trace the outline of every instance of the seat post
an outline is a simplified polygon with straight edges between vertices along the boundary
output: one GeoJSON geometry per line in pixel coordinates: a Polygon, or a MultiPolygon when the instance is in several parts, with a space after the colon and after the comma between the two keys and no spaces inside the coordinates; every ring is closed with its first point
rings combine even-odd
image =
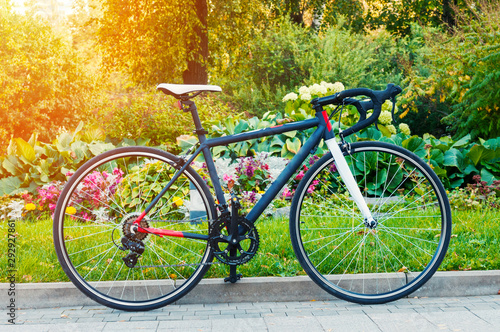
{"type": "Polygon", "coordinates": [[[205,135],[208,133],[203,127],[199,116],[195,102],[191,100],[182,101],[182,105],[189,106],[184,110],[190,112],[192,116],[195,127],[194,133],[198,136],[200,143],[203,143],[206,139],[205,135]]]}

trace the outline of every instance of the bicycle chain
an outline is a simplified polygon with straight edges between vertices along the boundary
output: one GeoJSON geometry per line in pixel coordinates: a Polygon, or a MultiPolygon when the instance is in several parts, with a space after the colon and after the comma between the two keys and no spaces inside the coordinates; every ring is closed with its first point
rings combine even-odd
{"type": "Polygon", "coordinates": [[[195,223],[208,222],[211,224],[216,220],[153,220],[148,219],[148,222],[155,222],[162,223],[160,222],[167,223],[195,223]]]}
{"type": "MultiPolygon", "coordinates": [[[[198,263],[184,264],[162,265],[148,265],[134,266],[131,268],[154,268],[177,267],[196,266],[217,265],[222,263],[220,262],[211,262],[209,263],[198,263]]],[[[178,223],[190,223],[209,222],[210,224],[215,220],[154,220],[148,219],[147,222],[148,224],[157,222],[160,223],[173,223],[171,224],[178,223]]],[[[148,233],[145,235],[149,234],[153,234],[154,236],[154,233],[148,233]]]]}

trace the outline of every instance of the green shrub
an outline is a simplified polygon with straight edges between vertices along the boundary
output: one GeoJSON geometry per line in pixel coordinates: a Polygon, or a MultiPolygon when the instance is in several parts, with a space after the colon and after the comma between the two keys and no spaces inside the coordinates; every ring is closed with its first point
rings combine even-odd
{"type": "MultiPolygon", "coordinates": [[[[115,144],[125,139],[140,139],[149,141],[149,145],[156,146],[164,145],[169,151],[178,152],[176,140],[179,136],[191,133],[194,128],[193,120],[190,113],[185,113],[174,106],[175,99],[162,93],[154,91],[142,91],[135,89],[124,95],[106,103],[93,112],[93,119],[89,122],[103,129],[109,140],[115,144]]],[[[202,98],[196,98],[196,103],[201,120],[217,119],[226,117],[231,111],[228,106],[224,105],[215,95],[209,95],[202,98]]]]}
{"type": "Polygon", "coordinates": [[[260,115],[271,109],[276,108],[287,90],[301,84],[310,74],[311,62],[317,47],[317,36],[306,28],[297,26],[286,20],[277,20],[269,23],[268,27],[261,34],[257,34],[249,43],[247,54],[244,54],[239,66],[226,77],[221,77],[219,72],[213,74],[214,80],[223,87],[228,97],[235,106],[242,111],[247,111],[253,114],[260,115]]]}
{"type": "Polygon", "coordinates": [[[344,29],[342,21],[337,26],[333,26],[320,35],[318,45],[319,49],[312,60],[311,75],[305,80],[307,84],[324,81],[331,82],[340,81],[344,83],[347,88],[366,87],[373,89],[382,89],[389,83],[399,84],[401,80],[401,72],[398,62],[398,49],[394,37],[382,30],[367,34],[355,33],[349,30],[344,29]]]}
{"type": "MultiPolygon", "coordinates": [[[[66,174],[70,171],[74,171],[90,158],[115,147],[113,144],[104,142],[104,136],[102,132],[92,128],[82,131],[83,123],[81,123],[73,133],[65,132],[60,134],[50,144],[39,141],[35,133],[27,142],[21,138],[16,138],[11,140],[5,156],[0,156],[0,195],[15,195],[27,191],[35,194],[38,187],[48,184],[54,181],[66,181],[66,174]]],[[[123,141],[119,145],[129,145],[144,144],[148,141],[134,141],[129,139],[123,141]]]]}
{"type": "Polygon", "coordinates": [[[453,35],[448,35],[436,29],[413,26],[415,40],[420,42],[412,49],[413,63],[408,67],[404,83],[407,87],[402,102],[403,108],[417,110],[428,114],[439,112],[443,122],[448,126],[447,132],[458,138],[470,133],[473,139],[480,137],[486,139],[500,136],[500,104],[498,100],[500,96],[500,68],[498,64],[500,60],[500,4],[483,2],[472,16],[463,17],[453,35]]]}
{"type": "Polygon", "coordinates": [[[79,59],[68,38],[64,38],[58,35],[49,24],[42,21],[28,12],[24,15],[18,15],[9,10],[2,1],[0,8],[0,39],[2,43],[0,50],[0,121],[2,125],[0,129],[0,154],[4,153],[10,139],[13,135],[27,141],[33,132],[37,132],[40,138],[45,140],[54,136],[61,127],[74,128],[85,115],[86,106],[92,98],[94,84],[83,66],[79,66],[79,59]]]}
{"type": "Polygon", "coordinates": [[[362,86],[380,90],[390,82],[399,84],[401,80],[401,70],[398,58],[398,48],[394,38],[384,31],[378,31],[372,34],[361,34],[345,29],[342,18],[337,24],[318,33],[314,30],[298,26],[283,20],[272,22],[269,28],[250,42],[248,54],[239,67],[228,77],[221,77],[219,73],[213,73],[213,77],[224,89],[235,108],[260,116],[269,110],[280,109],[281,105],[280,101],[289,91],[302,85],[309,85],[323,81],[342,81],[349,88],[362,86]]]}

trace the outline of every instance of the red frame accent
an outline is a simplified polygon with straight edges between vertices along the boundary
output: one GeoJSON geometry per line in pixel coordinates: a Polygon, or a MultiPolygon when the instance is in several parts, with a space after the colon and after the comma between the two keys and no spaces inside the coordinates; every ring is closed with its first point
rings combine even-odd
{"type": "Polygon", "coordinates": [[[177,237],[184,238],[184,233],[179,231],[175,231],[162,229],[152,228],[144,228],[140,227],[136,230],[141,233],[151,233],[160,236],[160,237],[167,236],[177,237]]]}
{"type": "Polygon", "coordinates": [[[328,131],[330,132],[332,129],[331,123],[330,123],[328,115],[326,111],[323,111],[322,114],[327,126],[328,131]]]}

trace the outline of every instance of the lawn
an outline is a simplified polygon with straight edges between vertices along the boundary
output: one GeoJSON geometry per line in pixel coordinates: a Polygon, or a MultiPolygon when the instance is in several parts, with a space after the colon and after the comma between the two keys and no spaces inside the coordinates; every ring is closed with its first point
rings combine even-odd
{"type": "MultiPolygon", "coordinates": [[[[499,210],[477,210],[473,211],[453,211],[453,233],[447,255],[441,266],[441,270],[451,271],[460,270],[493,270],[500,269],[500,248],[499,244],[500,214],[499,210]]],[[[53,245],[52,236],[52,221],[49,217],[35,222],[19,220],[15,224],[17,282],[48,282],[69,281],[59,265],[53,245]]],[[[260,237],[260,246],[257,255],[245,265],[239,267],[238,271],[247,277],[268,276],[292,276],[305,274],[296,259],[291,245],[288,230],[288,218],[272,218],[268,217],[259,221],[257,225],[260,237]]],[[[2,250],[0,254],[0,267],[8,266],[8,240],[9,231],[7,222],[1,222],[0,231],[2,250]]],[[[222,264],[216,264],[211,267],[206,276],[211,278],[226,277],[229,271],[228,267],[222,264]]],[[[4,269],[0,277],[0,282],[7,282],[7,275],[4,269]]]]}

